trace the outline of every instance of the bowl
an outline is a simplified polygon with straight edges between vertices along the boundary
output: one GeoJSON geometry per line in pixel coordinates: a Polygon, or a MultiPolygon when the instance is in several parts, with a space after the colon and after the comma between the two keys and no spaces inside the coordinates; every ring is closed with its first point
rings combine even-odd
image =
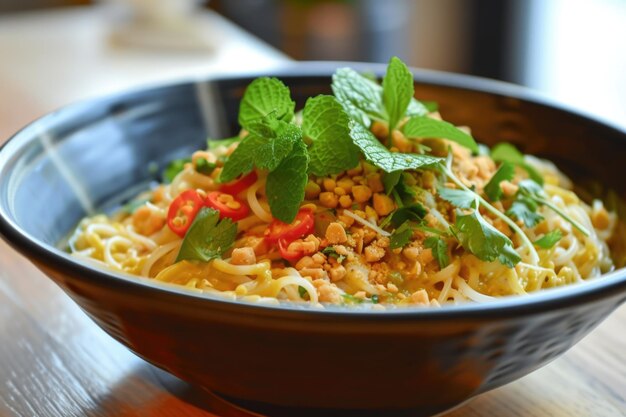
{"type": "MultiPolygon", "coordinates": [[[[405,309],[383,312],[330,308],[323,310],[293,305],[269,306],[224,300],[113,272],[76,260],[58,245],[87,212],[113,209],[155,179],[167,162],[204,146],[207,137],[226,137],[237,131],[238,102],[248,84],[258,75],[192,80],[84,101],[49,114],[21,130],[0,149],[0,235],[55,281],[101,328],[142,358],[186,381],[249,407],[275,415],[364,414],[431,415],[455,406],[479,394],[515,380],[558,357],[589,332],[626,299],[626,271],[619,269],[598,279],[526,297],[510,297],[486,304],[471,304],[431,309],[405,309]]],[[[466,76],[414,70],[416,93],[420,99],[437,101],[447,120],[471,127],[476,138],[489,145],[507,140],[527,152],[552,160],[580,185],[595,183],[589,190],[599,195],[609,189],[624,197],[623,162],[626,158],[626,132],[550,102],[520,87],[466,76]]],[[[340,63],[299,63],[272,73],[288,85],[300,108],[308,96],[330,92],[330,76],[340,63]]],[[[349,63],[354,68],[382,74],[383,66],[349,63]]]]}

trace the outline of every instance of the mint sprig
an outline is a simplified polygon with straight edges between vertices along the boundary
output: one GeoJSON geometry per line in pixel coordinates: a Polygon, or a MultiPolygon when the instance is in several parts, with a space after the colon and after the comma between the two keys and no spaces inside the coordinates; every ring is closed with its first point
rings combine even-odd
{"type": "Polygon", "coordinates": [[[249,123],[263,118],[273,113],[275,118],[289,122],[293,119],[294,114],[295,104],[291,98],[289,88],[276,78],[261,77],[254,80],[247,88],[242,99],[240,104],[238,121],[242,127],[248,128],[249,123]]]}
{"type": "Polygon", "coordinates": [[[389,62],[385,76],[384,76],[382,85],[383,91],[383,103],[386,111],[390,135],[393,130],[397,127],[398,123],[404,116],[411,100],[414,94],[414,87],[413,76],[404,63],[398,57],[392,57],[389,62]]]}
{"type": "Polygon", "coordinates": [[[350,129],[349,125],[350,119],[339,102],[332,96],[321,95],[308,99],[303,110],[303,117],[302,130],[306,140],[311,142],[308,151],[310,159],[309,171],[315,175],[322,176],[336,174],[355,167],[359,161],[359,153],[350,136],[350,129]]]}

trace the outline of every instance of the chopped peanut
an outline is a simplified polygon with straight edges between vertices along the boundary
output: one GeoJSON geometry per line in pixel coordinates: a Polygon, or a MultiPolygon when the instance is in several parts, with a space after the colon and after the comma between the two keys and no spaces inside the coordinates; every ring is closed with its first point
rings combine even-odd
{"type": "Polygon", "coordinates": [[[323,278],[327,276],[327,273],[321,268],[304,268],[300,270],[299,269],[300,274],[304,277],[307,276],[312,278],[315,279],[323,278]]]}
{"type": "Polygon", "coordinates": [[[337,187],[341,187],[346,193],[350,193],[354,185],[354,181],[349,177],[344,177],[339,180],[336,182],[337,187]]]}
{"type": "Polygon", "coordinates": [[[332,244],[343,243],[347,241],[347,235],[342,225],[336,222],[334,222],[329,224],[326,230],[325,236],[329,243],[332,244]]]}
{"type": "Polygon", "coordinates": [[[325,178],[323,181],[323,185],[325,190],[331,192],[329,191],[334,191],[335,187],[336,188],[336,181],[330,178],[325,178]]]}
{"type": "Polygon", "coordinates": [[[371,131],[377,138],[382,139],[386,138],[388,136],[389,130],[387,124],[379,121],[374,121],[371,125],[370,129],[371,131]]]}
{"type": "Polygon", "coordinates": [[[301,269],[314,267],[319,266],[313,260],[311,256],[304,256],[297,262],[295,266],[297,270],[301,270],[301,269]]]}
{"type": "Polygon", "coordinates": [[[417,247],[407,247],[402,250],[402,255],[408,259],[414,261],[418,259],[420,251],[417,247]]]}
{"type": "Polygon", "coordinates": [[[235,265],[251,265],[256,263],[256,256],[253,248],[249,247],[243,247],[241,248],[237,248],[233,249],[231,258],[230,262],[235,265]]]}
{"type": "Polygon", "coordinates": [[[311,200],[316,199],[319,195],[321,191],[321,189],[319,185],[313,181],[308,181],[308,182],[305,187],[305,198],[309,200],[311,200]]]}
{"type": "Polygon", "coordinates": [[[429,303],[429,297],[427,292],[424,288],[413,293],[409,298],[409,302],[413,304],[426,305],[430,304],[429,303]]]}
{"type": "Polygon", "coordinates": [[[399,151],[407,153],[413,151],[413,145],[411,141],[405,137],[403,133],[399,130],[393,130],[392,135],[392,140],[393,146],[397,147],[399,151]]]}
{"type": "MultiPolygon", "coordinates": [[[[349,227],[353,225],[354,221],[355,220],[351,217],[344,215],[340,215],[336,218],[341,222],[347,227],[349,227]]],[[[341,203],[341,198],[340,200],[340,205],[341,203]]]]}
{"type": "Polygon", "coordinates": [[[132,216],[132,223],[134,228],[137,233],[147,236],[151,235],[162,229],[165,222],[164,216],[144,205],[137,209],[132,216]]]}
{"type": "Polygon", "coordinates": [[[373,197],[373,203],[375,211],[381,216],[385,216],[392,212],[395,208],[395,205],[391,198],[385,194],[380,193],[376,193],[373,197]]]}
{"type": "Polygon", "coordinates": [[[333,191],[334,191],[335,194],[339,196],[343,196],[346,195],[346,191],[343,188],[339,187],[335,187],[333,191]]]}
{"type": "Polygon", "coordinates": [[[367,179],[368,185],[372,191],[373,192],[383,192],[384,190],[384,186],[382,182],[381,175],[378,173],[368,174],[367,179]]]}
{"type": "Polygon", "coordinates": [[[328,208],[336,208],[339,202],[339,197],[335,194],[331,192],[322,192],[319,196],[319,200],[321,205],[328,208]]]}
{"type": "Polygon", "coordinates": [[[352,192],[354,199],[357,203],[363,203],[367,201],[371,198],[372,194],[372,193],[371,189],[367,186],[361,185],[357,185],[352,187],[352,192]]]}
{"type": "Polygon", "coordinates": [[[346,268],[342,265],[338,265],[331,268],[330,273],[330,277],[333,282],[339,281],[340,280],[344,278],[346,274],[346,268]]]}
{"type": "Polygon", "coordinates": [[[341,195],[343,196],[339,197],[339,205],[343,208],[349,208],[352,204],[352,198],[348,195],[341,195]]]}
{"type": "Polygon", "coordinates": [[[365,248],[364,252],[366,261],[372,263],[372,262],[376,262],[383,258],[385,254],[385,249],[375,245],[370,245],[365,248]]]}

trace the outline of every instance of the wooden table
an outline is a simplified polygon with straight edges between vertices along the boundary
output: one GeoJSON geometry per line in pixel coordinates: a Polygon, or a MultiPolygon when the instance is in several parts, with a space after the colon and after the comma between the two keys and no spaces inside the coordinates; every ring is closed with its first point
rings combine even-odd
{"type": "MultiPolygon", "coordinates": [[[[251,415],[224,405],[219,399],[208,396],[157,369],[134,355],[103,332],[54,284],[24,258],[0,241],[0,416],[213,416],[226,417],[251,415]]],[[[543,368],[515,382],[481,396],[445,416],[626,416],[626,304],[565,355],[543,368]]],[[[31,68],[32,63],[41,65],[41,59],[30,50],[15,55],[10,67],[5,59],[0,60],[0,137],[4,138],[21,125],[40,114],[67,101],[136,83],[141,75],[134,73],[120,78],[125,64],[134,60],[136,65],[153,65],[152,58],[100,57],[100,64],[116,72],[108,77],[101,71],[90,80],[98,79],[102,84],[93,86],[75,70],[69,74],[56,73],[57,84],[47,86],[41,78],[34,84],[25,81],[24,72],[42,77],[68,63],[57,62],[49,67],[31,68]],[[82,87],[71,86],[71,80],[82,87]]],[[[65,28],[80,37],[80,30],[68,24],[85,25],[96,18],[91,11],[79,10],[50,16],[34,15],[20,22],[0,20],[0,56],[7,57],[6,52],[17,47],[7,42],[7,26],[13,25],[12,38],[28,43],[18,34],[33,23],[65,28]]],[[[270,67],[280,62],[284,57],[218,17],[211,14],[210,18],[229,33],[230,47],[237,47],[242,56],[253,60],[258,67],[270,67]]],[[[224,70],[224,60],[186,57],[198,65],[195,70],[224,70]]]]}

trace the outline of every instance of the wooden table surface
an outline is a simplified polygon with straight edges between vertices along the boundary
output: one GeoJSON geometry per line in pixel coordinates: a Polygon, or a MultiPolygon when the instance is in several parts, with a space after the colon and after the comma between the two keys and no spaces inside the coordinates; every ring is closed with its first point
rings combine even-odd
{"type": "MultiPolygon", "coordinates": [[[[202,393],[157,369],[133,354],[103,332],[50,280],[4,242],[0,240],[0,416],[213,416],[226,417],[251,415],[227,406],[218,399],[202,393]]],[[[625,304],[588,336],[563,356],[545,367],[513,383],[482,395],[445,416],[626,416],[626,306],[625,304]]],[[[31,84],[19,79],[19,71],[13,70],[0,61],[0,142],[21,125],[39,114],[80,95],[82,90],[62,95],[63,83],[40,91],[31,84]]],[[[261,51],[260,65],[270,66],[281,59],[280,54],[258,43],[250,54],[261,51]]],[[[8,26],[0,24],[0,52],[11,47],[1,33],[8,26]]],[[[259,41],[251,40],[240,30],[246,48],[259,41]]],[[[121,88],[128,79],[109,81],[121,88]]],[[[56,16],[51,24],[61,24],[64,16],[56,16]]],[[[91,15],[80,10],[83,19],[92,19],[91,15]]],[[[218,62],[208,62],[208,66],[220,67],[218,62]]],[[[220,21],[229,31],[237,30],[220,21]]]]}

